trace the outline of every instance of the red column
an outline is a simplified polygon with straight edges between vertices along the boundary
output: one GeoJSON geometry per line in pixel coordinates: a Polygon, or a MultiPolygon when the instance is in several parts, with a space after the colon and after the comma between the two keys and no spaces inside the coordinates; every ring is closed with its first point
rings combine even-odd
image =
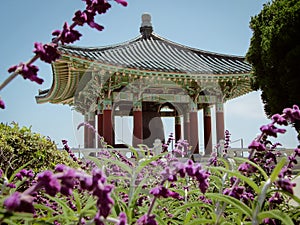
{"type": "Polygon", "coordinates": [[[133,147],[137,147],[138,145],[143,143],[143,126],[142,111],[140,110],[134,110],[133,113],[133,119],[134,123],[133,132],[133,144],[132,142],[133,147]]]}
{"type": "Polygon", "coordinates": [[[192,103],[190,114],[190,146],[192,146],[192,153],[194,154],[198,154],[199,152],[199,143],[198,124],[198,118],[197,105],[194,103],[192,103]]]}
{"type": "Polygon", "coordinates": [[[104,147],[102,145],[101,147],[101,143],[100,141],[99,136],[102,137],[103,137],[103,111],[100,109],[98,109],[97,116],[97,127],[98,139],[97,137],[98,148],[104,147]]]}
{"type": "Polygon", "coordinates": [[[220,140],[224,140],[225,138],[224,134],[225,130],[224,125],[224,115],[223,104],[222,102],[218,102],[216,105],[216,130],[217,142],[218,144],[220,140]]]}
{"type": "Polygon", "coordinates": [[[181,120],[180,116],[175,116],[175,142],[176,142],[181,139],[181,120]]]}
{"type": "Polygon", "coordinates": [[[204,107],[203,111],[204,129],[204,139],[205,155],[210,155],[212,152],[212,136],[211,119],[211,114],[210,107],[208,106],[206,107],[204,107]]]}
{"type": "Polygon", "coordinates": [[[190,119],[189,112],[188,112],[184,114],[184,138],[190,145],[190,119]]]}
{"type": "Polygon", "coordinates": [[[112,109],[112,105],[110,100],[104,100],[103,107],[103,134],[104,140],[108,145],[112,145],[114,144],[113,137],[113,126],[112,109]]]}

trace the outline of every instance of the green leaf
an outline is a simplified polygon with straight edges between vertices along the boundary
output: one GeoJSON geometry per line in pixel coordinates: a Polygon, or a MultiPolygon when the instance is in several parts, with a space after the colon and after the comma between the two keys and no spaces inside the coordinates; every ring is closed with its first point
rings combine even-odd
{"type": "Polygon", "coordinates": [[[146,158],[142,159],[144,161],[140,161],[137,168],[135,169],[135,173],[137,173],[138,174],[141,170],[152,162],[155,161],[163,156],[167,154],[168,153],[162,153],[164,154],[160,154],[156,156],[154,156],[150,158],[146,158]]]}
{"type": "Polygon", "coordinates": [[[277,178],[279,174],[284,166],[287,160],[287,158],[283,157],[276,166],[273,170],[271,175],[270,176],[271,182],[274,182],[277,178]]]}
{"type": "Polygon", "coordinates": [[[187,224],[191,219],[195,210],[195,208],[191,208],[190,210],[186,215],[185,219],[184,220],[184,224],[187,224]]]}
{"type": "Polygon", "coordinates": [[[174,217],[178,216],[180,214],[184,211],[188,209],[189,208],[194,208],[203,207],[211,211],[212,213],[213,209],[213,206],[203,202],[199,201],[200,202],[191,202],[183,205],[179,207],[177,207],[177,209],[175,213],[173,213],[174,217]]]}
{"type": "Polygon", "coordinates": [[[268,211],[260,212],[258,215],[259,220],[261,221],[266,218],[272,218],[277,219],[282,221],[284,225],[294,225],[293,221],[292,220],[288,215],[283,212],[279,210],[272,210],[268,211]]]}
{"type": "Polygon", "coordinates": [[[257,193],[261,193],[259,192],[261,191],[258,185],[252,180],[250,178],[243,175],[239,172],[237,171],[233,171],[226,169],[222,167],[212,167],[211,170],[217,170],[222,171],[231,175],[235,176],[241,180],[245,182],[250,186],[251,186],[253,190],[257,193]]]}
{"type": "Polygon", "coordinates": [[[132,176],[132,168],[128,165],[123,162],[122,162],[118,160],[103,158],[99,159],[94,157],[88,156],[87,157],[88,159],[92,161],[101,169],[103,165],[99,162],[103,161],[107,163],[115,164],[116,165],[123,169],[123,170],[127,172],[132,176]]]}
{"type": "Polygon", "coordinates": [[[217,193],[207,193],[205,196],[210,199],[216,200],[218,201],[222,201],[235,207],[240,210],[243,214],[245,214],[250,217],[251,217],[251,213],[252,213],[250,208],[242,202],[239,200],[230,196],[225,195],[217,193]]]}
{"type": "Polygon", "coordinates": [[[76,208],[79,214],[80,212],[82,207],[80,197],[77,191],[75,191],[74,190],[73,195],[75,202],[76,208]]]}
{"type": "Polygon", "coordinates": [[[167,225],[167,223],[158,215],[156,215],[155,218],[159,224],[160,225],[167,225]]]}
{"type": "Polygon", "coordinates": [[[215,222],[210,219],[200,218],[196,218],[198,219],[194,219],[190,222],[184,225],[192,225],[207,224],[215,224],[213,223],[215,222]]]}
{"type": "Polygon", "coordinates": [[[88,211],[91,212],[90,210],[94,208],[94,212],[96,213],[96,201],[94,197],[93,196],[89,196],[89,197],[86,202],[84,207],[81,210],[81,215],[86,215],[88,211]]]}
{"type": "Polygon", "coordinates": [[[257,164],[253,162],[248,159],[244,158],[235,158],[236,161],[240,161],[245,162],[253,166],[258,169],[263,176],[265,180],[265,181],[269,178],[267,174],[263,169],[264,168],[262,168],[257,164]]]}

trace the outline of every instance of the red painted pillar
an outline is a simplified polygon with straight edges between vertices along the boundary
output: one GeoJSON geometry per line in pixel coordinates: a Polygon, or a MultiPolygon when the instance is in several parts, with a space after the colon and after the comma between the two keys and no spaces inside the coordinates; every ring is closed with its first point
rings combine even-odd
{"type": "Polygon", "coordinates": [[[220,140],[224,140],[225,138],[224,134],[225,130],[224,121],[224,115],[223,104],[222,102],[218,102],[217,104],[216,102],[216,130],[217,142],[218,144],[220,140]]]}
{"type": "Polygon", "coordinates": [[[133,136],[132,143],[133,147],[138,147],[138,144],[142,144],[143,142],[143,124],[142,107],[142,103],[138,97],[138,95],[136,95],[133,104],[133,120],[134,124],[133,131],[133,136]]]}
{"type": "Polygon", "coordinates": [[[209,106],[205,106],[207,107],[204,107],[203,112],[204,132],[204,139],[205,155],[210,155],[212,152],[212,136],[211,119],[211,111],[209,106]]]}
{"type": "Polygon", "coordinates": [[[190,117],[189,112],[188,112],[184,114],[184,138],[190,145],[190,117]]]}
{"type": "Polygon", "coordinates": [[[175,142],[176,142],[181,139],[181,117],[179,116],[175,116],[175,142]]]}
{"type": "Polygon", "coordinates": [[[192,148],[192,153],[194,154],[198,154],[199,152],[199,141],[198,124],[198,118],[197,105],[194,103],[192,103],[190,114],[190,145],[192,148]]]}
{"type": "Polygon", "coordinates": [[[111,100],[104,100],[103,105],[103,133],[104,141],[109,145],[113,146],[114,143],[113,138],[113,126],[112,109],[112,104],[111,100]]]}
{"type": "Polygon", "coordinates": [[[132,142],[133,147],[137,147],[138,145],[143,143],[143,126],[142,111],[140,110],[134,110],[133,113],[133,119],[134,123],[133,132],[133,144],[132,142]]]}
{"type": "Polygon", "coordinates": [[[103,137],[103,112],[101,106],[102,105],[98,105],[97,118],[97,131],[98,135],[97,135],[98,137],[97,138],[98,148],[104,147],[102,145],[101,147],[101,142],[99,138],[102,137],[103,137]]]}

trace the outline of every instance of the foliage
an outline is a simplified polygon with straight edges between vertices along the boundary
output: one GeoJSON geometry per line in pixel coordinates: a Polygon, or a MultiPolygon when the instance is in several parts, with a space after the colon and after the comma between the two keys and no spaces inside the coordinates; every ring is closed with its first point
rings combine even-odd
{"type": "Polygon", "coordinates": [[[59,151],[55,143],[49,139],[37,133],[33,133],[30,128],[24,127],[20,128],[18,124],[12,122],[11,126],[1,123],[0,126],[0,167],[6,172],[6,176],[9,177],[21,166],[25,166],[31,169],[35,172],[40,172],[47,169],[52,169],[58,164],[65,164],[74,167],[78,167],[74,161],[70,159],[69,155],[64,151],[59,151]]]}
{"type": "Polygon", "coordinates": [[[98,225],[109,224],[125,225],[130,224],[144,225],[171,224],[183,224],[187,225],[198,224],[247,224],[258,225],[262,224],[291,225],[300,223],[299,215],[300,199],[294,195],[293,190],[295,186],[294,179],[298,176],[293,169],[300,154],[299,147],[288,157],[282,155],[276,149],[279,143],[273,144],[268,141],[269,136],[277,137],[277,135],[285,132],[284,128],[278,128],[277,125],[286,125],[296,119],[300,119],[300,109],[295,105],[291,108],[284,109],[282,114],[277,114],[272,117],[272,123],[260,127],[261,134],[249,144],[249,158],[231,158],[229,152],[230,134],[226,130],[226,150],[219,155],[214,154],[207,165],[201,164],[181,156],[186,155],[189,147],[185,141],[179,141],[175,146],[174,150],[156,155],[142,144],[139,151],[130,147],[133,156],[129,159],[120,152],[113,149],[104,148],[99,150],[95,157],[80,160],[76,158],[65,141],[63,141],[65,150],[69,151],[70,157],[81,165],[81,169],[76,169],[63,165],[56,165],[54,171],[49,170],[40,172],[33,181],[27,178],[32,177],[30,171],[21,170],[14,174],[13,184],[6,182],[5,174],[1,174],[4,181],[1,189],[0,204],[4,206],[0,211],[0,222],[7,224],[94,224],[98,225]],[[29,188],[22,192],[18,192],[18,185],[28,181],[32,182],[29,188]],[[298,205],[289,204],[290,200],[294,200],[298,205]]]}
{"type": "MultiPolygon", "coordinates": [[[[264,105],[265,112],[269,117],[273,114],[281,112],[283,108],[293,104],[300,104],[300,96],[299,87],[300,79],[299,75],[300,67],[300,4],[300,0],[275,0],[264,5],[261,13],[251,18],[250,27],[253,31],[253,35],[251,40],[250,47],[246,56],[247,60],[251,63],[253,67],[254,77],[253,88],[262,90],[262,98],[264,105]]],[[[298,132],[300,131],[300,123],[296,121],[295,127],[298,132]]]]}

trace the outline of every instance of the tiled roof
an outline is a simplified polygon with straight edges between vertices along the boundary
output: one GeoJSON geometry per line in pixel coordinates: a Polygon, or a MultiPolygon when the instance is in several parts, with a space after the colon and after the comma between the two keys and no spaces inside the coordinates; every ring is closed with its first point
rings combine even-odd
{"type": "Polygon", "coordinates": [[[124,68],[162,72],[187,73],[192,74],[237,74],[250,73],[251,69],[251,65],[246,62],[244,57],[234,56],[214,53],[192,48],[175,43],[165,39],[152,32],[147,38],[143,37],[142,35],[130,41],[120,44],[104,47],[89,48],[73,46],[60,46],[59,50],[64,55],[72,56],[86,59],[92,61],[114,66],[119,66],[124,68]]]}

